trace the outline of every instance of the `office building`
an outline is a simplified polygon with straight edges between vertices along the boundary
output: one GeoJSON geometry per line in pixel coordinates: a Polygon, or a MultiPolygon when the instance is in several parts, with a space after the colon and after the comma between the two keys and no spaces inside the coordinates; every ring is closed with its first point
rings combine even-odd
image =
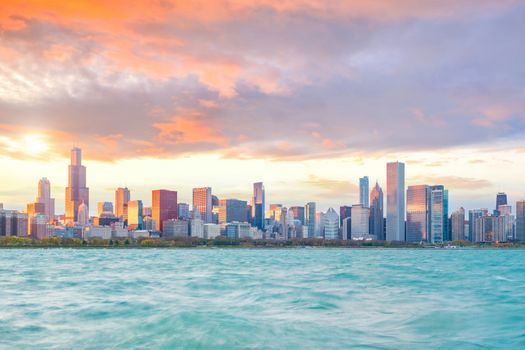
{"type": "Polygon", "coordinates": [[[127,203],[128,230],[144,230],[143,219],[143,204],[141,200],[134,200],[127,203]]]}
{"type": "Polygon", "coordinates": [[[391,241],[405,241],[405,167],[404,163],[397,162],[387,163],[387,207],[386,230],[386,240],[391,241]]]}
{"type": "Polygon", "coordinates": [[[365,176],[359,179],[359,196],[360,200],[359,204],[363,205],[363,207],[369,208],[369,180],[368,176],[365,176]]]}
{"type": "Polygon", "coordinates": [[[406,231],[406,240],[410,242],[430,242],[430,222],[431,204],[430,187],[427,185],[418,185],[416,186],[409,186],[407,190],[407,199],[406,210],[407,214],[406,231]]]}
{"type": "Polygon", "coordinates": [[[516,202],[516,221],[515,240],[519,242],[525,242],[525,203],[524,199],[516,202]]]}
{"type": "Polygon", "coordinates": [[[450,241],[450,237],[448,237],[448,190],[442,185],[438,185],[434,186],[431,186],[431,220],[430,243],[436,243],[450,241]]]}
{"type": "Polygon", "coordinates": [[[246,218],[247,208],[247,202],[245,201],[234,199],[224,199],[219,201],[219,223],[240,222],[247,222],[247,216],[246,218]]]}
{"type": "Polygon", "coordinates": [[[465,212],[464,208],[461,208],[456,211],[454,211],[451,215],[451,236],[452,241],[461,241],[466,239],[465,232],[465,212]]]}
{"type": "Polygon", "coordinates": [[[117,188],[115,192],[115,216],[121,219],[126,220],[127,220],[128,212],[127,213],[128,207],[128,203],[130,200],[130,192],[128,188],[124,188],[117,188]]]}
{"type": "Polygon", "coordinates": [[[253,190],[252,207],[254,226],[260,229],[264,229],[265,213],[265,190],[264,186],[262,182],[258,182],[253,184],[253,190]]]}
{"type": "Polygon", "coordinates": [[[324,235],[325,240],[334,240],[339,239],[339,216],[333,208],[329,208],[327,212],[323,216],[322,220],[323,224],[322,224],[324,235]]]}
{"type": "Polygon", "coordinates": [[[498,210],[499,207],[503,205],[507,205],[508,204],[507,199],[507,194],[504,192],[498,192],[496,198],[496,209],[498,210]]]}
{"type": "Polygon", "coordinates": [[[204,224],[204,238],[207,239],[214,239],[219,236],[220,236],[220,225],[216,224],[212,224],[211,223],[207,224],[204,224]]]}
{"type": "Polygon", "coordinates": [[[155,220],[156,226],[156,230],[162,232],[164,223],[167,220],[173,219],[177,219],[178,217],[177,191],[163,190],[153,190],[152,193],[152,219],[155,220]]]}
{"type": "Polygon", "coordinates": [[[179,219],[185,220],[189,220],[191,218],[191,214],[189,204],[185,203],[178,203],[178,215],[179,219]]]}
{"type": "Polygon", "coordinates": [[[189,236],[189,222],[185,220],[170,219],[163,221],[162,229],[163,229],[162,233],[162,237],[167,238],[183,238],[189,236]]]}
{"type": "Polygon", "coordinates": [[[385,240],[384,215],[384,201],[383,192],[377,181],[370,194],[370,234],[376,237],[377,240],[385,240]]]}
{"type": "Polygon", "coordinates": [[[82,158],[81,149],[77,148],[73,148],[71,151],[71,163],[68,169],[68,186],[65,192],[65,221],[68,223],[73,223],[78,221],[79,206],[83,203],[89,208],[89,188],[86,187],[86,167],[82,165],[82,158]]]}
{"type": "Polygon", "coordinates": [[[51,186],[49,181],[46,177],[39,180],[38,187],[38,195],[36,199],[36,202],[45,204],[45,215],[48,222],[54,221],[55,213],[55,199],[51,197],[51,186]]]}
{"type": "Polygon", "coordinates": [[[476,219],[483,217],[488,215],[488,209],[475,209],[473,210],[469,210],[469,223],[468,240],[472,242],[477,242],[476,238],[480,235],[475,232],[476,228],[476,219]]]}
{"type": "Polygon", "coordinates": [[[316,231],[316,203],[314,202],[310,202],[305,205],[305,224],[308,228],[308,237],[306,238],[311,238],[315,237],[316,231]]]}
{"type": "Polygon", "coordinates": [[[226,235],[229,239],[236,239],[251,238],[251,226],[247,223],[233,222],[231,223],[227,223],[225,227],[226,235]]]}
{"type": "Polygon", "coordinates": [[[370,236],[369,225],[370,209],[361,204],[357,205],[353,205],[351,211],[351,238],[354,240],[361,240],[369,238],[376,238],[370,236]]]}
{"type": "Polygon", "coordinates": [[[343,220],[341,228],[341,235],[342,240],[348,240],[352,238],[351,233],[351,217],[348,217],[343,220]]]}
{"type": "Polygon", "coordinates": [[[301,206],[294,206],[289,208],[289,211],[293,213],[293,216],[294,220],[299,220],[301,223],[301,225],[305,225],[305,207],[301,206]]]}
{"type": "Polygon", "coordinates": [[[199,211],[201,219],[206,223],[212,223],[212,192],[211,194],[212,189],[209,187],[204,187],[200,188],[193,188],[193,211],[199,211]]]}
{"type": "Polygon", "coordinates": [[[350,218],[352,214],[351,213],[352,207],[350,206],[342,206],[341,205],[339,214],[340,220],[340,224],[342,227],[343,222],[346,218],[350,218]]]}

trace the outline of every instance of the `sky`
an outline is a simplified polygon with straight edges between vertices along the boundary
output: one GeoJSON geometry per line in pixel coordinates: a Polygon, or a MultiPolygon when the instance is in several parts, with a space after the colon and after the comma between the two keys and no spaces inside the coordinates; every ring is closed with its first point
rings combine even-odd
{"type": "Polygon", "coordinates": [[[98,201],[113,201],[116,186],[129,186],[133,198],[150,204],[152,188],[178,189],[180,201],[191,202],[191,187],[211,186],[218,197],[250,200],[253,182],[265,181],[267,202],[294,206],[317,200],[320,210],[358,202],[358,177],[368,175],[372,186],[377,179],[385,191],[386,161],[406,162],[406,184],[443,184],[450,189],[450,208],[494,208],[496,192],[507,191],[511,202],[525,197],[525,44],[525,2],[508,0],[421,0],[331,1],[299,0],[133,1],[112,1],[109,7],[106,1],[9,1],[0,2],[0,200],[6,208],[21,209],[35,197],[39,177],[50,179],[58,213],[63,211],[70,147],[82,147],[88,174],[92,214],[98,201]]]}

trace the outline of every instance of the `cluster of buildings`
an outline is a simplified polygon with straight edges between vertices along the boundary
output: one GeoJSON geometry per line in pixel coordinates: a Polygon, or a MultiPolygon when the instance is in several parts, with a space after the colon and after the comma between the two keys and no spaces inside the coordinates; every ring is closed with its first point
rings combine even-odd
{"type": "Polygon", "coordinates": [[[449,194],[444,185],[432,185],[424,184],[405,187],[405,165],[399,162],[387,163],[386,206],[383,190],[377,182],[370,191],[369,177],[365,176],[359,179],[359,203],[349,206],[341,206],[338,213],[333,207],[324,212],[317,211],[315,202],[288,208],[280,204],[266,205],[264,183],[253,183],[253,197],[248,201],[232,198],[220,199],[214,196],[210,187],[193,188],[191,205],[178,202],[178,191],[164,189],[152,190],[151,207],[144,206],[142,200],[132,199],[129,188],[116,188],[115,193],[115,202],[97,202],[97,215],[91,218],[89,214],[89,191],[86,180],[86,168],[82,163],[82,154],[80,149],[74,147],[71,151],[71,163],[68,169],[68,185],[65,190],[65,214],[55,215],[55,201],[51,196],[51,186],[48,179],[42,178],[38,184],[38,193],[35,202],[27,204],[27,211],[6,210],[0,203],[0,236],[18,236],[39,239],[50,237],[117,239],[132,238],[160,237],[164,238],[193,237],[212,239],[223,236],[233,239],[249,238],[256,239],[277,239],[314,238],[330,240],[380,240],[437,243],[460,240],[476,242],[488,242],[525,241],[525,201],[517,201],[515,216],[505,193],[497,193],[495,209],[475,209],[467,212],[461,208],[449,214],[449,194]]]}

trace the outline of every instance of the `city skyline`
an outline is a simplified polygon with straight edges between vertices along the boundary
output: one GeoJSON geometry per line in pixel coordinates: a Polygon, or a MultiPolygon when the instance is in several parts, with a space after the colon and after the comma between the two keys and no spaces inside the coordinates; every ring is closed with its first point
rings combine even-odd
{"type": "MultiPolygon", "coordinates": [[[[148,198],[144,177],[162,187],[177,187],[184,202],[191,203],[191,189],[202,184],[218,189],[220,197],[251,198],[250,183],[263,180],[270,190],[267,201],[291,205],[316,200],[322,208],[356,202],[357,179],[368,174],[370,183],[385,183],[383,164],[397,159],[407,163],[407,185],[442,183],[452,192],[451,208],[492,206],[494,192],[507,191],[511,202],[525,197],[525,185],[519,173],[525,166],[525,122],[522,87],[525,52],[520,44],[525,6],[521,1],[443,1],[426,4],[406,0],[370,2],[270,2],[219,1],[203,6],[193,2],[137,3],[132,7],[118,1],[110,8],[88,2],[77,7],[59,1],[46,5],[11,1],[0,4],[0,76],[0,200],[21,210],[32,194],[37,175],[52,179],[52,186],[61,186],[67,181],[61,167],[70,147],[81,147],[90,166],[90,199],[94,202],[111,200],[114,187],[128,187],[141,198],[148,198]]],[[[53,187],[58,211],[62,211],[62,193],[53,187]]]]}

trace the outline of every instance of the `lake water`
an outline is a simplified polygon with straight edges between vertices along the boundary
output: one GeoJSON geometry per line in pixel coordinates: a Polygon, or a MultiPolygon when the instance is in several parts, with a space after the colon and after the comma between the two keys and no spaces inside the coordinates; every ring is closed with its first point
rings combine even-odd
{"type": "Polygon", "coordinates": [[[525,348],[525,251],[495,250],[349,250],[345,249],[249,250],[228,249],[160,250],[114,250],[28,249],[24,250],[0,250],[0,348],[63,349],[300,349],[436,349],[525,348]]]}

